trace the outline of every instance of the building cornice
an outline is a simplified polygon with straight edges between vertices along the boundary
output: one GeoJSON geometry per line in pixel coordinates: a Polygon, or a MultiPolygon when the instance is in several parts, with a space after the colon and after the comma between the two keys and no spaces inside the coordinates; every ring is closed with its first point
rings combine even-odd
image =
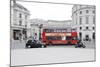
{"type": "Polygon", "coordinates": [[[28,15],[29,15],[31,14],[27,11],[25,11],[15,8],[13,9],[16,11],[18,11],[24,13],[28,15]]]}
{"type": "Polygon", "coordinates": [[[80,11],[86,9],[95,9],[95,7],[85,7],[78,9],[74,11],[73,9],[72,15],[78,11],[80,11]]]}

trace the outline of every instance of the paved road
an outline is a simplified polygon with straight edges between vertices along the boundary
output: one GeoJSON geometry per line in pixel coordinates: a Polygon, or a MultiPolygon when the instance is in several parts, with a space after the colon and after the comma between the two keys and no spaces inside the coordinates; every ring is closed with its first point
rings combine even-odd
{"type": "MultiPolygon", "coordinates": [[[[14,49],[25,49],[25,41],[13,41],[15,42],[11,42],[11,48],[14,49]]],[[[75,48],[74,45],[53,45],[51,46],[47,46],[47,48],[75,48]]],[[[86,44],[86,48],[95,48],[95,43],[93,42],[84,42],[83,42],[85,46],[86,44]]]]}
{"type": "Polygon", "coordinates": [[[24,65],[28,65],[43,64],[58,63],[73,62],[88,61],[94,61],[95,59],[95,50],[93,49],[85,49],[77,48],[79,49],[73,48],[66,48],[68,49],[64,48],[43,48],[45,49],[41,48],[32,48],[30,49],[24,49],[12,50],[11,53],[11,66],[24,65]]]}
{"type": "Polygon", "coordinates": [[[12,66],[21,65],[27,65],[42,64],[57,63],[70,62],[74,62],[78,61],[76,62],[83,61],[91,61],[95,60],[95,52],[94,54],[95,50],[93,49],[94,47],[94,42],[84,42],[84,43],[86,46],[86,48],[75,48],[74,45],[57,45],[47,46],[47,48],[37,48],[25,49],[25,41],[20,42],[18,41],[14,42],[13,42],[11,46],[12,47],[11,54],[11,64],[12,66]]]}

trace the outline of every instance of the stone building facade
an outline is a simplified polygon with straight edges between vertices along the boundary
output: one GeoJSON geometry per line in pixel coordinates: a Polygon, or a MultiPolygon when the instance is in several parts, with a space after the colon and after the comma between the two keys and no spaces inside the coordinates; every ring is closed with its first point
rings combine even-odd
{"type": "Polygon", "coordinates": [[[28,27],[29,23],[29,20],[30,12],[23,6],[17,3],[13,0],[12,2],[11,0],[11,27],[10,25],[11,29],[10,27],[11,31],[10,29],[11,33],[10,32],[11,36],[11,40],[17,40],[15,41],[20,40],[24,40],[29,36],[27,36],[29,33],[29,25],[28,27]]]}
{"type": "Polygon", "coordinates": [[[46,20],[38,19],[30,19],[30,23],[31,31],[30,37],[34,37],[36,33],[37,35],[37,39],[38,41],[41,37],[41,33],[42,33],[43,26],[47,25],[47,21],[46,20]]]}
{"type": "Polygon", "coordinates": [[[88,41],[95,40],[95,22],[96,24],[95,19],[95,6],[91,5],[74,5],[72,9],[72,27],[76,29],[77,29],[78,35],[79,38],[84,41],[88,41]]]}

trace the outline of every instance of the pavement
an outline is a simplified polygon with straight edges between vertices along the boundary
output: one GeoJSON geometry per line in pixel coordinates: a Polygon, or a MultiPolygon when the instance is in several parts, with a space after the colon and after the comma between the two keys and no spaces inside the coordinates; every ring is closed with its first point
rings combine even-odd
{"type": "Polygon", "coordinates": [[[33,48],[29,49],[21,49],[11,50],[11,66],[17,66],[15,67],[22,65],[22,66],[25,65],[36,65],[45,64],[60,63],[79,62],[91,61],[95,61],[95,50],[93,49],[76,48],[33,48]]]}
{"type": "Polygon", "coordinates": [[[91,48],[95,49],[96,45],[97,44],[93,41],[83,41],[83,44],[86,45],[87,48],[91,48]]]}
{"type": "Polygon", "coordinates": [[[15,41],[11,41],[11,49],[24,49],[25,47],[25,45],[26,41],[24,40],[21,41],[17,40],[15,41]]]}

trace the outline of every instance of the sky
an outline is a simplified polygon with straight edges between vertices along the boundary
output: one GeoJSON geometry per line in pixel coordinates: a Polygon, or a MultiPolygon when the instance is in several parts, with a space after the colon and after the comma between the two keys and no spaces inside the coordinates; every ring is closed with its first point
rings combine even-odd
{"type": "Polygon", "coordinates": [[[18,1],[16,2],[22,5],[27,8],[30,12],[31,15],[30,16],[31,19],[40,18],[38,19],[49,20],[71,20],[72,10],[73,5],[68,5],[54,4],[41,3],[27,2],[18,2],[18,1]]]}

